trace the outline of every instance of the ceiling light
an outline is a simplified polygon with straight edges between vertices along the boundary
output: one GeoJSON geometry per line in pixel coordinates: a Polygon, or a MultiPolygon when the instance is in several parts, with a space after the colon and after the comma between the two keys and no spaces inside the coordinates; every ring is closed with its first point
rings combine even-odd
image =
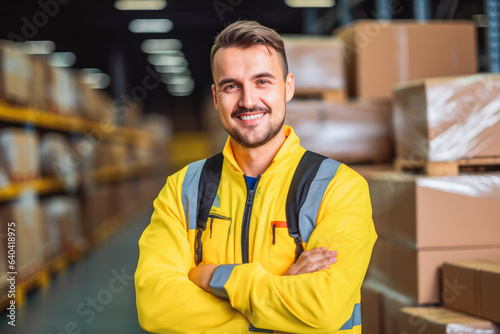
{"type": "Polygon", "coordinates": [[[114,3],[116,9],[123,10],[160,10],[164,9],[167,5],[167,1],[163,0],[119,0],[114,3]]]}
{"type": "Polygon", "coordinates": [[[179,92],[175,91],[171,91],[169,87],[167,87],[167,89],[171,95],[176,96],[187,96],[191,95],[193,91],[179,92]]]}
{"type": "Polygon", "coordinates": [[[173,95],[180,96],[188,95],[191,94],[194,89],[195,85],[193,78],[189,77],[173,77],[171,81],[167,86],[167,90],[173,95]],[[180,94],[185,94],[183,95],[178,95],[180,94]]]}
{"type": "Polygon", "coordinates": [[[328,7],[333,7],[335,4],[335,0],[285,0],[286,5],[290,7],[297,8],[303,8],[303,7],[307,8],[328,7]]]}
{"type": "Polygon", "coordinates": [[[188,63],[186,59],[182,57],[169,56],[163,55],[150,55],[148,56],[148,60],[152,65],[159,66],[166,66],[183,67],[187,67],[188,63]]]}
{"type": "Polygon", "coordinates": [[[172,85],[191,85],[191,82],[194,88],[194,82],[190,75],[163,75],[162,77],[162,81],[167,84],[172,85]]]}
{"type": "Polygon", "coordinates": [[[54,42],[52,41],[25,41],[27,42],[19,43],[18,46],[23,53],[30,54],[39,55],[52,53],[55,50],[56,46],[54,42]]]}
{"type": "Polygon", "coordinates": [[[167,50],[165,51],[160,52],[156,52],[153,54],[158,55],[172,56],[179,57],[185,57],[184,53],[182,51],[174,50],[167,50]]]}
{"type": "Polygon", "coordinates": [[[165,19],[134,19],[129,24],[129,30],[135,33],[166,33],[172,30],[173,24],[171,20],[165,19]]]}
{"type": "Polygon", "coordinates": [[[96,68],[86,68],[88,69],[83,69],[84,75],[82,81],[87,84],[90,84],[92,88],[97,89],[103,89],[107,88],[110,84],[111,83],[111,79],[109,75],[96,68]]]}
{"type": "Polygon", "coordinates": [[[50,65],[54,67],[69,67],[73,66],[76,62],[76,56],[74,53],[70,52],[57,52],[50,54],[50,65]]]}
{"type": "Polygon", "coordinates": [[[177,75],[190,76],[191,74],[190,70],[189,69],[185,67],[165,66],[156,66],[155,68],[158,73],[160,73],[170,75],[177,75]]]}
{"type": "Polygon", "coordinates": [[[148,39],[141,43],[141,50],[146,53],[150,54],[157,53],[161,53],[173,50],[180,50],[182,47],[182,43],[177,39],[148,39]]]}

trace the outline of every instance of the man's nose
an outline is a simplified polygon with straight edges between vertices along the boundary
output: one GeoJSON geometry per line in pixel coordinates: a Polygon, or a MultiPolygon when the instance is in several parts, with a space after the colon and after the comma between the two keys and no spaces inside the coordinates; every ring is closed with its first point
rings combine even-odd
{"type": "Polygon", "coordinates": [[[239,106],[244,108],[249,109],[253,107],[257,104],[258,100],[258,97],[256,92],[250,87],[244,87],[241,91],[240,101],[239,102],[239,106]]]}

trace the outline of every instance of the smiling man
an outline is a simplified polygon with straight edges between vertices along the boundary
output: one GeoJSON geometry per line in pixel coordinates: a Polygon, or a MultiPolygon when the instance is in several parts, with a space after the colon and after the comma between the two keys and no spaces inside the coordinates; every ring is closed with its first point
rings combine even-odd
{"type": "Polygon", "coordinates": [[[376,235],[371,217],[371,205],[366,182],[361,176],[342,163],[305,150],[291,127],[284,125],[286,102],[292,99],[294,92],[294,77],[288,70],[283,41],[275,31],[252,21],[238,21],[225,28],[216,38],[211,54],[211,63],[214,82],[212,89],[214,103],[229,137],[222,153],[208,159],[192,163],[170,177],[154,203],[155,211],[139,242],[140,256],[135,278],[139,322],[145,330],[157,333],[250,333],[254,332],[281,333],[361,333],[360,289],[370,258],[376,235]]]}

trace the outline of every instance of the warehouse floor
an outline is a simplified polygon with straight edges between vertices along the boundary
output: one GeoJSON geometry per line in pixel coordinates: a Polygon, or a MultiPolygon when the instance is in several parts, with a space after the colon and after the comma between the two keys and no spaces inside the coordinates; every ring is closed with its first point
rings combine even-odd
{"type": "Polygon", "coordinates": [[[47,289],[31,293],[25,306],[16,310],[16,326],[12,327],[7,324],[8,319],[5,312],[1,314],[0,325],[0,332],[4,334],[15,333],[53,334],[80,333],[119,333],[123,334],[134,333],[144,333],[138,326],[133,279],[138,257],[138,247],[137,242],[144,229],[148,224],[152,212],[143,212],[129,225],[117,233],[82,259],[71,266],[65,271],[55,275],[47,289]]]}

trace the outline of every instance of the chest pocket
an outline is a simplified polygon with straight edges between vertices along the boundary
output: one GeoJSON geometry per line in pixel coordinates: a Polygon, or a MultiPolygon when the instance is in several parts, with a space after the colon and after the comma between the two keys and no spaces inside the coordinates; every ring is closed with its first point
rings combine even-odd
{"type": "Polygon", "coordinates": [[[277,275],[283,275],[294,262],[295,258],[295,252],[296,246],[293,238],[289,234],[288,226],[286,221],[271,221],[270,228],[269,259],[268,258],[269,267],[268,269],[270,273],[277,275]]]}
{"type": "Polygon", "coordinates": [[[202,262],[206,264],[217,264],[217,265],[226,263],[227,251],[229,236],[231,232],[231,226],[232,222],[231,218],[226,217],[214,214],[209,214],[206,228],[202,235],[201,240],[203,251],[202,262]]]}

